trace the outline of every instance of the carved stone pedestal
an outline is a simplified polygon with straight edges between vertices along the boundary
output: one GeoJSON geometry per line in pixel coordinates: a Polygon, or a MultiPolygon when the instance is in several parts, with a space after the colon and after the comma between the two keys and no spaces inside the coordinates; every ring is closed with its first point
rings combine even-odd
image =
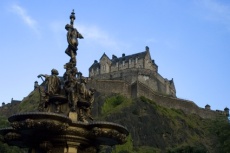
{"type": "Polygon", "coordinates": [[[100,145],[109,145],[111,146],[125,143],[128,132],[126,128],[120,125],[114,123],[106,122],[95,122],[89,123],[77,122],[73,122],[69,117],[62,115],[54,113],[40,112],[28,112],[30,113],[17,114],[12,116],[8,119],[12,127],[6,128],[0,130],[0,134],[4,137],[4,141],[8,144],[24,148],[29,148],[29,153],[96,153],[100,145]]]}

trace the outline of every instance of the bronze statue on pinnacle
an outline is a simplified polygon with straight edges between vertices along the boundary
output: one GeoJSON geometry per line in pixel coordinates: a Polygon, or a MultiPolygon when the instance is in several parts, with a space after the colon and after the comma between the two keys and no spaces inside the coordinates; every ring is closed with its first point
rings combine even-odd
{"type": "Polygon", "coordinates": [[[95,89],[87,89],[86,85],[87,81],[78,70],[76,66],[76,54],[78,43],[77,38],[84,38],[73,25],[75,17],[74,10],[70,16],[70,23],[65,26],[67,33],[68,48],[66,50],[66,54],[70,56],[70,61],[64,65],[66,71],[61,79],[60,79],[58,70],[54,69],[51,70],[51,75],[41,74],[37,76],[45,79],[43,84],[36,88],[40,93],[40,102],[38,106],[38,111],[14,114],[7,119],[12,127],[0,128],[0,140],[9,145],[17,146],[23,148],[28,148],[28,153],[99,153],[101,146],[113,146],[119,144],[124,144],[129,133],[127,129],[121,125],[115,123],[102,121],[93,121],[91,114],[92,103],[94,102],[94,95],[95,89]]]}
{"type": "Polygon", "coordinates": [[[70,116],[74,121],[78,121],[87,122],[88,119],[93,120],[91,116],[91,106],[94,100],[95,89],[87,89],[85,85],[86,84],[86,80],[78,70],[76,66],[76,57],[78,48],[78,38],[82,39],[83,37],[77,30],[74,26],[75,14],[73,10],[70,16],[70,23],[65,26],[66,31],[67,29],[67,38],[68,46],[65,52],[70,58],[69,62],[64,65],[65,72],[63,76],[63,81],[61,82],[59,78],[52,73],[51,75],[41,74],[37,76],[45,79],[45,87],[39,87],[40,94],[41,98],[38,110],[40,111],[51,112],[62,113],[70,116]],[[52,92],[49,90],[52,89],[52,92]]]}
{"type": "Polygon", "coordinates": [[[83,39],[83,37],[81,33],[80,34],[76,28],[74,28],[74,24],[75,16],[74,10],[73,10],[70,16],[70,24],[67,24],[65,27],[65,28],[68,32],[67,33],[67,41],[69,45],[68,46],[65,52],[69,57],[70,55],[70,61],[75,67],[76,65],[76,58],[78,47],[77,49],[78,45],[78,38],[81,39],[83,39]]]}

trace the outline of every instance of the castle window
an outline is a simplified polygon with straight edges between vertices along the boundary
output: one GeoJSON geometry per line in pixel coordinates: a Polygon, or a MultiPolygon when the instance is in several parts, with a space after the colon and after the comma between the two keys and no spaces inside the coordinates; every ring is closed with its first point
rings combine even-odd
{"type": "Polygon", "coordinates": [[[116,64],[117,68],[118,66],[118,61],[116,64]]]}
{"type": "Polygon", "coordinates": [[[99,70],[97,67],[96,71],[98,72],[99,70]]]}
{"type": "Polygon", "coordinates": [[[136,58],[135,63],[137,63],[138,62],[138,58],[136,58]]]}
{"type": "Polygon", "coordinates": [[[131,65],[131,61],[132,62],[130,58],[129,60],[129,65],[131,65]]]}
{"type": "Polygon", "coordinates": [[[122,61],[123,66],[125,66],[125,61],[122,61]]]}
{"type": "Polygon", "coordinates": [[[106,67],[104,64],[103,67],[102,67],[105,72],[106,67]]]}

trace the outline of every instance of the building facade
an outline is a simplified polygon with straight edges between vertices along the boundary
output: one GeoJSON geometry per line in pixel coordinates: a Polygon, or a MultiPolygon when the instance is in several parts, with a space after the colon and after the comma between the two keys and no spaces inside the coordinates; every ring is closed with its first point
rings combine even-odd
{"type": "Polygon", "coordinates": [[[112,55],[112,59],[111,59],[104,53],[98,62],[96,59],[89,69],[89,76],[91,79],[104,80],[122,80],[126,82],[131,85],[137,81],[142,83],[146,85],[151,89],[156,92],[157,92],[171,96],[176,97],[176,91],[173,79],[169,80],[165,78],[162,77],[158,72],[158,67],[155,63],[150,54],[149,47],[146,46],[145,51],[130,55],[124,55],[126,54],[122,54],[121,58],[114,55],[112,55]]]}

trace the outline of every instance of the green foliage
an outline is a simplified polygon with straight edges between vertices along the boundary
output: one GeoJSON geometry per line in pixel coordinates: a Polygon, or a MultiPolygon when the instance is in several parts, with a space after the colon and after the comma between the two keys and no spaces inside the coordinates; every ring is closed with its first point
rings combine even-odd
{"type": "Polygon", "coordinates": [[[133,145],[133,141],[131,135],[129,135],[127,139],[127,142],[125,144],[121,145],[118,145],[114,148],[116,149],[113,149],[112,153],[160,153],[161,151],[162,150],[153,147],[147,146],[139,146],[138,148],[134,148],[133,145]]]}
{"type": "Polygon", "coordinates": [[[0,116],[0,128],[3,128],[9,126],[9,123],[6,117],[2,116],[0,116]]]}
{"type": "Polygon", "coordinates": [[[132,153],[129,151],[133,150],[133,145],[132,141],[133,142],[130,134],[127,138],[127,142],[125,144],[121,145],[117,145],[113,151],[111,152],[114,153],[132,153]]]}
{"type": "MultiPolygon", "coordinates": [[[[25,150],[23,150],[17,147],[12,146],[8,146],[7,144],[1,142],[2,140],[3,142],[3,138],[4,137],[0,136],[0,153],[25,153],[25,150]]],[[[6,117],[2,116],[0,116],[0,128],[10,127],[8,126],[10,126],[8,121],[6,117]]]]}
{"type": "Polygon", "coordinates": [[[24,99],[23,100],[20,104],[18,109],[20,113],[21,112],[27,112],[37,110],[40,99],[40,94],[38,90],[34,90],[36,91],[31,92],[28,97],[27,97],[24,99]]]}
{"type": "Polygon", "coordinates": [[[215,145],[219,147],[220,152],[229,153],[230,153],[230,124],[226,118],[227,117],[220,117],[218,118],[212,122],[211,123],[209,129],[211,133],[217,135],[219,141],[218,141],[219,143],[215,145]]]}
{"type": "Polygon", "coordinates": [[[131,100],[121,95],[116,95],[114,96],[113,96],[106,98],[103,105],[101,109],[102,114],[104,115],[108,113],[109,112],[113,112],[118,110],[127,106],[131,103],[131,100]]]}
{"type": "Polygon", "coordinates": [[[168,153],[207,153],[207,149],[203,146],[202,145],[198,145],[194,146],[186,145],[187,146],[183,146],[177,147],[173,149],[168,151],[168,153]]]}
{"type": "Polygon", "coordinates": [[[26,149],[21,149],[17,147],[13,146],[9,146],[6,144],[0,142],[0,153],[27,153],[26,149]]]}
{"type": "Polygon", "coordinates": [[[131,152],[133,153],[162,153],[162,151],[160,149],[148,146],[141,146],[140,147],[133,149],[135,150],[131,152]]]}

